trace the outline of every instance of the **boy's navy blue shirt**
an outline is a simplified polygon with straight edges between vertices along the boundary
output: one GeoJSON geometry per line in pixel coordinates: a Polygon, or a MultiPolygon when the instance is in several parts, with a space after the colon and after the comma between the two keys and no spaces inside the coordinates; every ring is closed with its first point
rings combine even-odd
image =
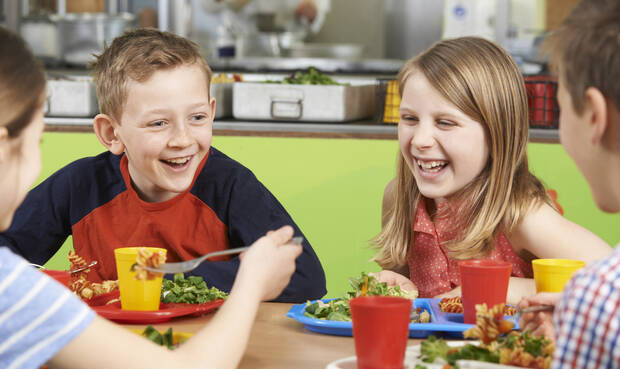
{"type": "MultiPolygon", "coordinates": [[[[296,235],[303,234],[279,202],[258,180],[249,169],[212,147],[198,169],[192,184],[187,191],[165,202],[149,203],[141,200],[131,185],[126,155],[115,156],[109,152],[75,161],[58,171],[30,192],[16,213],[11,227],[0,235],[0,244],[7,245],[32,263],[44,264],[56,253],[68,236],[72,235],[75,252],[86,259],[99,261],[99,266],[89,274],[89,280],[96,282],[111,279],[117,279],[113,250],[120,247],[161,247],[167,249],[167,261],[172,262],[194,258],[209,252],[251,244],[267,232],[285,225],[293,225],[296,235]]],[[[275,301],[288,302],[301,302],[322,297],[326,292],[324,271],[311,245],[305,240],[303,244],[303,252],[296,261],[296,269],[289,284],[275,301]]],[[[224,258],[214,261],[206,261],[189,274],[203,277],[207,284],[229,292],[239,267],[239,258],[224,258]]]]}

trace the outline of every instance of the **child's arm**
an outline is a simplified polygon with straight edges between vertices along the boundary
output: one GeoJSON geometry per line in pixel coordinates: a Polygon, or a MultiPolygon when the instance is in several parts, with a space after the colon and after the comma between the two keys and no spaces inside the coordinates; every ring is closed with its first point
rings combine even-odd
{"type": "Polygon", "coordinates": [[[581,260],[588,262],[602,258],[610,254],[612,250],[610,246],[593,233],[562,216],[546,203],[536,208],[531,209],[522,219],[511,234],[507,236],[512,246],[517,253],[528,252],[532,254],[537,258],[559,258],[581,260]]]}
{"type": "Polygon", "coordinates": [[[293,234],[291,227],[285,227],[257,241],[244,257],[232,290],[226,302],[207,325],[175,351],[168,350],[98,317],[80,335],[61,350],[50,362],[51,367],[64,369],[83,368],[86,364],[91,369],[121,368],[236,368],[242,358],[259,304],[262,300],[268,300],[277,296],[286,285],[294,270],[294,260],[301,252],[301,247],[290,244],[284,244],[293,234]],[[95,355],[86,362],[84,358],[84,353],[95,355]]]}

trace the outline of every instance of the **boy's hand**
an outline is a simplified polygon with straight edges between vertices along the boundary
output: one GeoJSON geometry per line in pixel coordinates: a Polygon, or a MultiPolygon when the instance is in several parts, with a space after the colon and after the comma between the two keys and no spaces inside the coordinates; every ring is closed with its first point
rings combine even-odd
{"type": "Polygon", "coordinates": [[[244,254],[242,258],[238,276],[239,280],[249,281],[259,293],[261,300],[270,300],[276,298],[288,284],[292,275],[295,270],[295,259],[302,253],[302,246],[297,244],[293,244],[291,239],[293,235],[293,228],[289,226],[285,226],[275,231],[271,231],[266,235],[257,240],[244,254]]]}
{"type": "Polygon", "coordinates": [[[377,273],[370,273],[380,282],[385,282],[389,286],[399,286],[401,289],[409,291],[418,292],[418,290],[414,283],[408,278],[400,274],[393,271],[387,270],[383,270],[377,273]]]}
{"type": "MultiPolygon", "coordinates": [[[[553,322],[553,311],[541,311],[539,312],[525,313],[520,318],[519,325],[521,330],[524,331],[529,330],[533,334],[538,336],[543,335],[554,343],[555,339],[555,332],[553,322]]],[[[533,296],[523,298],[517,306],[520,310],[530,306],[541,305],[556,305],[560,298],[561,293],[540,293],[533,296]]]]}

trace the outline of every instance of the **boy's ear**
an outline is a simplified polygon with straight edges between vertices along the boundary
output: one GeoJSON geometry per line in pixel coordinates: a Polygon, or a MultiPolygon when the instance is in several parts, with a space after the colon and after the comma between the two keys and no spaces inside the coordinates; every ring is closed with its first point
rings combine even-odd
{"type": "Polygon", "coordinates": [[[116,121],[108,115],[104,114],[98,114],[94,119],[93,124],[94,132],[101,143],[111,152],[116,155],[119,155],[123,153],[125,148],[123,143],[117,133],[116,127],[117,125],[116,121]]]}
{"type": "Polygon", "coordinates": [[[210,106],[211,110],[210,115],[212,122],[214,119],[215,112],[216,106],[216,99],[213,97],[211,97],[210,100],[210,106]]]}
{"type": "Polygon", "coordinates": [[[585,90],[584,97],[586,107],[586,111],[589,111],[588,118],[588,124],[591,129],[589,138],[594,145],[602,143],[608,130],[608,123],[609,113],[607,104],[607,100],[600,90],[594,87],[590,87],[585,90]]]}

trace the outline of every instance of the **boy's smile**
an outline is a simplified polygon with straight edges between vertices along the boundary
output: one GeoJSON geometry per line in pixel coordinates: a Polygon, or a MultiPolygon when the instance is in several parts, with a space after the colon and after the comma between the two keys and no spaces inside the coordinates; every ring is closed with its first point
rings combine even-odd
{"type": "Polygon", "coordinates": [[[487,144],[485,127],[480,123],[473,120],[460,111],[437,91],[431,85],[421,72],[414,72],[406,79],[400,109],[400,118],[398,132],[401,153],[413,174],[420,192],[426,197],[441,202],[461,189],[475,179],[485,166],[489,157],[489,149],[487,144]]]}
{"type": "Polygon", "coordinates": [[[133,186],[143,200],[151,202],[165,201],[187,190],[192,182],[198,167],[210,148],[212,139],[212,127],[215,105],[215,100],[209,97],[206,77],[201,69],[195,65],[183,65],[170,69],[163,69],[156,72],[145,82],[129,81],[126,88],[127,96],[120,124],[115,126],[115,133],[124,146],[124,151],[128,158],[128,164],[133,186]]]}

